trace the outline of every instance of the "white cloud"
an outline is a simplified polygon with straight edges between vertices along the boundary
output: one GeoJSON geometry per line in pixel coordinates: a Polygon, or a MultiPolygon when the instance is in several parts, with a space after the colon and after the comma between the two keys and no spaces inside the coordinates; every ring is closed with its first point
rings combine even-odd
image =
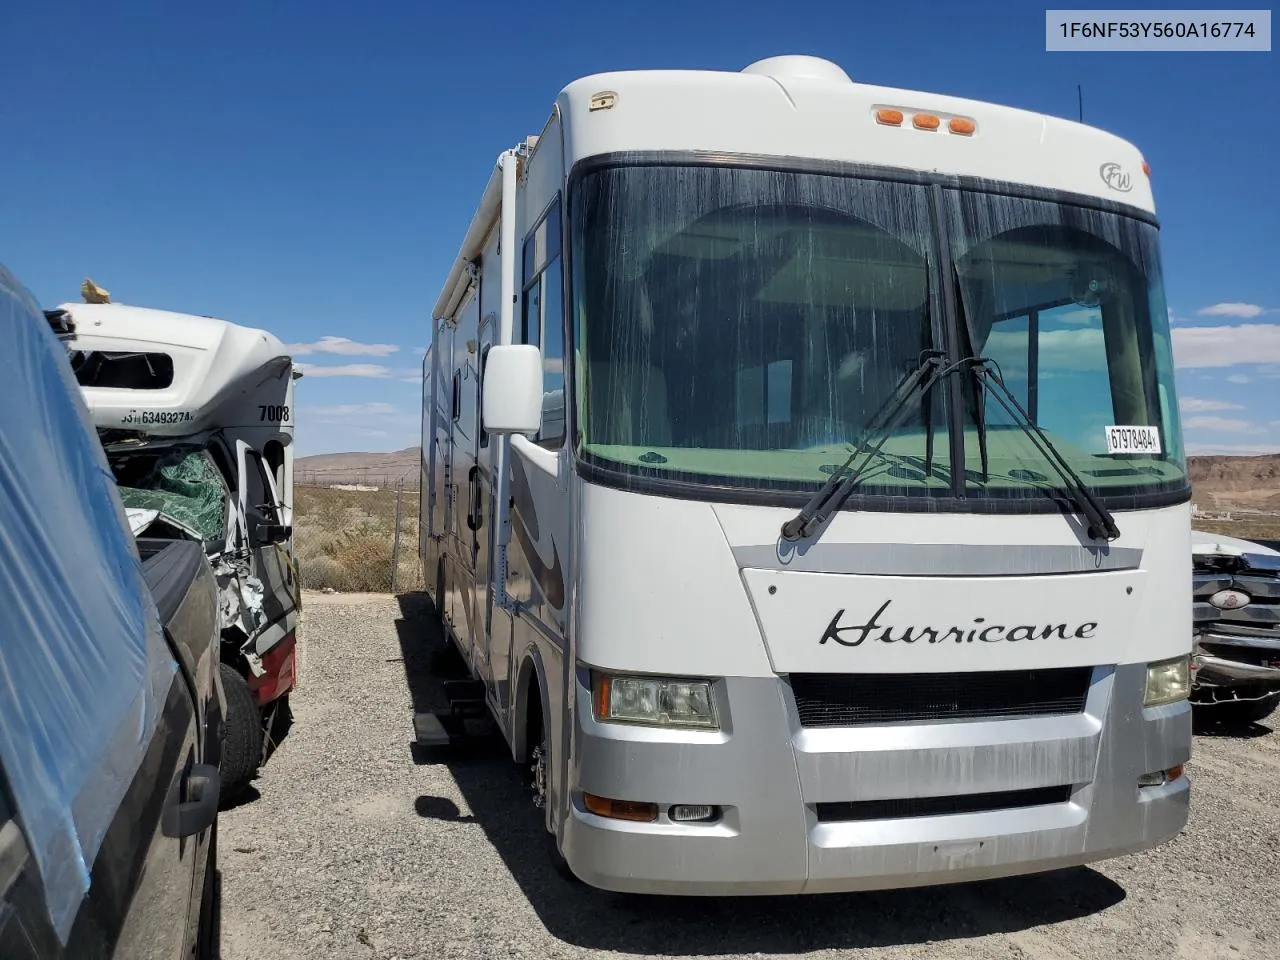
{"type": "Polygon", "coordinates": [[[295,364],[303,373],[305,377],[344,377],[375,378],[379,379],[391,377],[391,371],[388,367],[376,364],[362,363],[333,366],[319,366],[312,364],[295,364]]]}
{"type": "Polygon", "coordinates": [[[1075,326],[1083,326],[1096,323],[1099,319],[1100,314],[1097,308],[1087,307],[1082,307],[1055,314],[1053,318],[1054,322],[1075,326]]]}
{"type": "Polygon", "coordinates": [[[394,415],[400,415],[401,411],[391,404],[383,402],[368,402],[361,403],[303,407],[299,413],[316,417],[352,417],[394,415]]]}
{"type": "Polygon", "coordinates": [[[1234,374],[1227,377],[1227,381],[1236,384],[1247,384],[1251,382],[1251,378],[1247,375],[1243,374],[1234,374]]]}
{"type": "Polygon", "coordinates": [[[1188,413],[1199,413],[1215,411],[1240,410],[1245,408],[1241,405],[1222,401],[1191,397],[1180,398],[1179,406],[1181,411],[1188,413]]]}
{"type": "Polygon", "coordinates": [[[1251,421],[1210,415],[1190,417],[1182,423],[1185,429],[1213,430],[1234,433],[1246,433],[1261,432],[1260,428],[1251,421]]]}
{"type": "Polygon", "coordinates": [[[1198,314],[1204,316],[1216,316],[1242,318],[1255,318],[1271,311],[1264,309],[1261,305],[1239,302],[1222,302],[1197,310],[1198,314]]]}
{"type": "MultiPolygon", "coordinates": [[[[1105,370],[1106,361],[1104,334],[1101,328],[1058,330],[1042,333],[1039,338],[1039,362],[1042,380],[1046,378],[1045,372],[1092,372],[1105,370]]],[[[982,353],[998,361],[1003,375],[1014,379],[1027,376],[1027,336],[1026,332],[996,331],[989,335],[982,353]]]]}
{"type": "Polygon", "coordinates": [[[319,353],[348,356],[368,356],[385,357],[400,350],[398,346],[389,344],[362,343],[343,337],[325,336],[312,343],[300,343],[287,345],[294,355],[303,355],[319,353]]]}
{"type": "Polygon", "coordinates": [[[1212,327],[1183,327],[1172,330],[1173,346],[1176,364],[1180,368],[1226,367],[1248,364],[1280,363],[1280,324],[1268,323],[1255,323],[1212,327]]]}

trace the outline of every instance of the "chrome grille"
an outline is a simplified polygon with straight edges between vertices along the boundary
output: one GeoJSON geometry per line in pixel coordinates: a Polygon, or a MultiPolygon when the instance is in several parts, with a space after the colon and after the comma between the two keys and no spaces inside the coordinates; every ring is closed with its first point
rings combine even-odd
{"type": "Polygon", "coordinates": [[[1193,584],[1193,619],[1198,630],[1228,636],[1247,638],[1280,638],[1280,557],[1258,554],[1245,554],[1239,557],[1201,554],[1194,557],[1195,569],[1193,584]],[[1236,591],[1249,599],[1239,607],[1224,609],[1214,605],[1210,599],[1226,590],[1236,591]]]}

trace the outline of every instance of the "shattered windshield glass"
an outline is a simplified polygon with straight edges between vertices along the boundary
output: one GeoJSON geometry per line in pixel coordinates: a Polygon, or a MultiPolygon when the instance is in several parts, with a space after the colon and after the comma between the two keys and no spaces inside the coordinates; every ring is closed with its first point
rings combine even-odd
{"type": "Polygon", "coordinates": [[[126,456],[112,458],[112,465],[125,508],[153,509],[191,528],[206,542],[224,537],[228,492],[221,475],[209,456],[200,449],[183,448],[160,451],[144,451],[126,456]]]}

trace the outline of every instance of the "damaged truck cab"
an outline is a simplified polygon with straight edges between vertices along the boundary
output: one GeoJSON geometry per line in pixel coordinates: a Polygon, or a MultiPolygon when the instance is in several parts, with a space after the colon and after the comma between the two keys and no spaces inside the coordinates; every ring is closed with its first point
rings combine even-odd
{"type": "Polygon", "coordinates": [[[68,344],[71,362],[114,474],[135,537],[189,539],[201,542],[218,584],[223,677],[229,707],[221,771],[225,797],[231,799],[244,790],[285,730],[289,720],[288,695],[295,683],[295,634],[301,600],[292,546],[294,383],[300,376],[280,339],[267,332],[212,318],[111,303],[61,305],[56,312],[74,331],[68,344]]]}
{"type": "Polygon", "coordinates": [[[1280,548],[1280,542],[1253,541],[1205,531],[1192,530],[1193,577],[1193,617],[1195,644],[1192,665],[1191,702],[1204,720],[1246,725],[1266,720],[1280,704],[1280,548]]]}

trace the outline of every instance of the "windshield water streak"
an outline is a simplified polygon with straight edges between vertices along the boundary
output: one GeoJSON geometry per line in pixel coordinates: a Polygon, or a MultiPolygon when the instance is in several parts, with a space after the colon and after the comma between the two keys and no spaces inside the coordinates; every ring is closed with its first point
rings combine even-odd
{"type": "MultiPolygon", "coordinates": [[[[882,438],[867,435],[872,417],[928,350],[986,357],[1021,405],[1094,494],[1102,499],[1185,492],[1187,486],[1155,226],[1144,221],[1079,205],[884,180],[715,165],[609,167],[578,179],[572,205],[572,324],[578,457],[607,472],[640,477],[657,490],[665,480],[742,491],[812,494],[858,445],[868,449],[882,438]],[[1108,427],[1144,427],[1161,442],[1159,453],[1118,453],[1108,448],[1108,427]],[[954,296],[943,296],[943,283],[955,283],[954,296]]],[[[859,478],[851,506],[862,496],[1019,501],[1034,510],[1062,481],[1039,449],[970,376],[960,390],[936,389],[916,399],[859,478]],[[954,469],[951,450],[963,450],[963,469],[954,469]]]]}

